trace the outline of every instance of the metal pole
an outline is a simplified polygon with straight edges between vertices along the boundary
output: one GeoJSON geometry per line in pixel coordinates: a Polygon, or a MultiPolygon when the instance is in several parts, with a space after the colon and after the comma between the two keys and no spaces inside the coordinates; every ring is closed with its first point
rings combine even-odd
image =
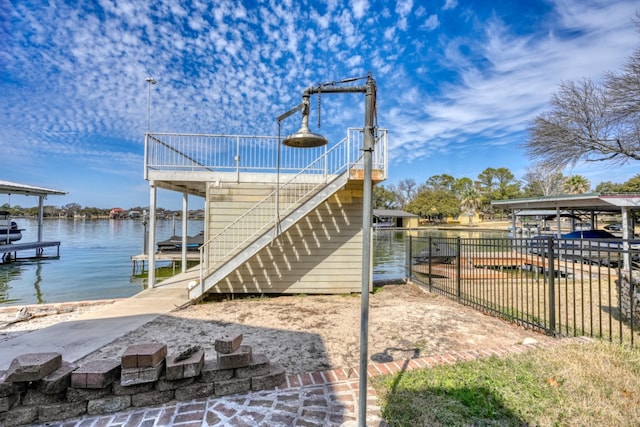
{"type": "Polygon", "coordinates": [[[188,230],[187,226],[188,216],[188,193],[183,193],[182,230],[182,251],[181,255],[182,263],[182,267],[181,272],[184,273],[187,271],[187,244],[188,230]]]}
{"type": "Polygon", "coordinates": [[[155,249],[156,227],[156,212],[157,192],[154,181],[150,181],[150,201],[149,224],[148,249],[149,253],[148,260],[148,288],[154,288],[156,279],[155,276],[155,249]]]}
{"type": "Polygon", "coordinates": [[[359,427],[366,427],[368,356],[368,331],[369,309],[369,297],[371,278],[372,199],[372,159],[374,148],[374,113],[375,91],[375,82],[370,75],[367,81],[365,103],[365,122],[363,140],[364,163],[363,204],[363,259],[361,293],[360,363],[359,378],[359,402],[358,423],[359,427]]]}

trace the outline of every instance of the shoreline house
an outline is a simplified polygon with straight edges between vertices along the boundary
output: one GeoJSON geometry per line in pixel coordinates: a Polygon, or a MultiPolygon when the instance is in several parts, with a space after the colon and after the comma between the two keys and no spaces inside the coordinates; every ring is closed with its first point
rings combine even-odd
{"type": "MultiPolygon", "coordinates": [[[[183,193],[182,237],[188,235],[186,221],[189,196],[203,197],[205,201],[204,242],[201,249],[200,280],[191,283],[188,290],[190,299],[198,299],[209,293],[270,293],[279,294],[360,292],[363,236],[362,225],[364,170],[362,152],[363,130],[351,128],[342,140],[334,144],[315,148],[297,148],[280,145],[277,137],[147,133],[145,139],[145,177],[150,187],[150,211],[155,212],[157,188],[162,188],[183,193]]],[[[372,180],[374,184],[387,178],[387,131],[379,129],[375,140],[372,167],[372,180]]],[[[150,217],[149,248],[155,247],[155,218],[150,217]]],[[[154,264],[154,254],[149,254],[149,270],[151,275],[154,264]]],[[[150,286],[156,278],[150,276],[150,286]]]]}

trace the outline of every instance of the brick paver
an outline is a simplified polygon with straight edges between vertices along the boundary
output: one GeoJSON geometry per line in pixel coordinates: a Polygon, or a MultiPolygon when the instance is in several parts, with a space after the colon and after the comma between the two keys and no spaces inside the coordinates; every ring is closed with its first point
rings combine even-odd
{"type": "MultiPolygon", "coordinates": [[[[196,426],[222,426],[243,427],[261,426],[278,427],[302,426],[335,427],[354,425],[358,414],[358,369],[348,368],[287,377],[285,382],[274,390],[255,391],[225,396],[214,396],[182,402],[173,402],[157,407],[131,409],[109,415],[89,416],[44,424],[40,427],[150,427],[173,426],[185,427],[196,426]]],[[[519,344],[496,349],[472,350],[418,358],[407,361],[394,361],[369,365],[368,377],[395,372],[471,360],[494,355],[504,356],[534,348],[555,345],[559,340],[555,343],[519,344]]],[[[387,427],[381,415],[375,390],[369,387],[367,391],[367,427],[387,427]]]]}

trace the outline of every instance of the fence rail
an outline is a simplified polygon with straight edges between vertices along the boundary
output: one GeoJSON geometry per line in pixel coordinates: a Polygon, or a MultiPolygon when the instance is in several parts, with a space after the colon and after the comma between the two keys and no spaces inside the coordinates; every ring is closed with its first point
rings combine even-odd
{"type": "Polygon", "coordinates": [[[637,296],[635,280],[621,281],[620,276],[633,277],[635,262],[640,259],[640,249],[630,242],[602,239],[587,241],[550,237],[540,238],[478,238],[410,237],[407,249],[407,276],[413,281],[433,291],[492,315],[504,318],[525,327],[538,330],[550,335],[571,336],[590,336],[633,345],[638,336],[637,296]]]}

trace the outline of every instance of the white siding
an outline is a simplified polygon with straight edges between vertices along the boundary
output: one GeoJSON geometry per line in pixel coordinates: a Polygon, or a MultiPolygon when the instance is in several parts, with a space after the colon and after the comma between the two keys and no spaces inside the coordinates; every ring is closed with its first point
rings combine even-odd
{"type": "MultiPolygon", "coordinates": [[[[352,182],[301,220],[269,246],[265,248],[221,282],[212,288],[212,292],[228,293],[338,293],[361,292],[362,245],[362,182],[352,182]]],[[[271,191],[273,187],[266,185],[255,185],[250,188],[210,188],[209,221],[211,236],[271,191]]]]}

